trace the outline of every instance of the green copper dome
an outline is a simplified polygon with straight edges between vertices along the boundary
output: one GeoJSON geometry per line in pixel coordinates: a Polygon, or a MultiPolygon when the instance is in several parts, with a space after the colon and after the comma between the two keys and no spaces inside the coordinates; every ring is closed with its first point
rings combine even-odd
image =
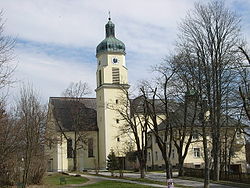
{"type": "Polygon", "coordinates": [[[109,20],[107,24],[105,25],[106,33],[106,38],[97,46],[96,51],[96,55],[100,54],[98,53],[109,52],[116,52],[125,54],[125,47],[124,43],[116,38],[115,37],[115,25],[112,23],[110,17],[109,20]]]}

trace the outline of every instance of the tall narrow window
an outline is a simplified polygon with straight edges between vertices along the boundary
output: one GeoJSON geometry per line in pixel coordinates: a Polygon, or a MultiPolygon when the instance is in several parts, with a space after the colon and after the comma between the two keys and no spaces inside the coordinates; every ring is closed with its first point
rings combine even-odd
{"type": "Polygon", "coordinates": [[[194,157],[196,158],[200,158],[201,155],[200,148],[194,148],[194,157]]]}
{"type": "Polygon", "coordinates": [[[99,70],[99,86],[101,86],[102,82],[102,77],[101,70],[99,70]]]}
{"type": "Polygon", "coordinates": [[[113,66],[112,71],[112,78],[113,84],[119,84],[120,82],[119,68],[114,68],[113,66]]]}
{"type": "Polygon", "coordinates": [[[88,157],[94,157],[93,152],[93,138],[89,138],[88,141],[88,157]]]}
{"type": "Polygon", "coordinates": [[[156,150],[155,155],[155,159],[157,162],[158,158],[158,154],[156,150]]]}
{"type": "Polygon", "coordinates": [[[73,152],[72,139],[68,139],[67,142],[67,158],[73,158],[73,152]]]}

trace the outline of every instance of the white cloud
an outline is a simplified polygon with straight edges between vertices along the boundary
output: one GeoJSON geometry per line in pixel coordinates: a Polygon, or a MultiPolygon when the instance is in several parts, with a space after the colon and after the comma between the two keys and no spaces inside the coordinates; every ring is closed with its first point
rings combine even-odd
{"type": "MultiPolygon", "coordinates": [[[[104,26],[107,21],[108,12],[110,9],[112,19],[116,26],[116,31],[117,37],[125,43],[127,50],[127,63],[129,70],[129,81],[135,84],[135,80],[144,78],[149,76],[150,65],[154,65],[161,62],[164,57],[172,48],[176,38],[178,22],[186,15],[187,10],[193,7],[194,0],[123,0],[107,0],[103,1],[97,0],[22,0],[0,0],[1,8],[3,9],[6,20],[5,30],[8,35],[16,36],[25,43],[46,44],[47,47],[46,52],[43,45],[34,49],[28,45],[22,44],[17,50],[19,65],[16,74],[19,80],[32,81],[34,86],[38,87],[44,97],[60,95],[62,90],[67,86],[69,82],[81,80],[91,83],[92,88],[95,89],[95,64],[90,64],[93,59],[85,59],[80,62],[81,58],[74,57],[70,58],[66,58],[59,53],[55,53],[54,48],[48,53],[49,46],[55,46],[74,50],[80,48],[94,49],[101,40],[104,39],[104,26]],[[140,68],[140,74],[137,73],[140,68]]],[[[250,0],[227,0],[226,3],[230,8],[240,12],[243,18],[243,30],[249,40],[250,18],[248,13],[250,10],[250,0]]],[[[95,57],[95,51],[91,52],[86,52],[88,57],[95,57]]]]}
{"type": "MultiPolygon", "coordinates": [[[[26,84],[31,83],[39,92],[43,97],[44,102],[49,96],[61,96],[62,91],[72,82],[77,82],[82,80],[90,84],[90,86],[93,91],[93,95],[94,97],[95,81],[95,65],[90,66],[86,63],[75,62],[72,60],[69,62],[61,60],[54,59],[44,54],[34,51],[16,50],[18,64],[15,75],[18,80],[16,86],[22,83],[26,84]]],[[[17,92],[15,88],[11,88],[11,93],[15,96],[17,92]]]]}

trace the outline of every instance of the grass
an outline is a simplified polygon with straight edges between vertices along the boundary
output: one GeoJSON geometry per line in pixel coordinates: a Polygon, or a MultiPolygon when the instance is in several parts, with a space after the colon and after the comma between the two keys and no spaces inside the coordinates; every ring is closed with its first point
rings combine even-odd
{"type": "MultiPolygon", "coordinates": [[[[43,180],[43,181],[45,185],[49,185],[51,187],[56,187],[60,186],[60,178],[63,177],[66,179],[66,185],[73,184],[80,184],[84,183],[88,181],[88,179],[83,177],[77,177],[65,175],[57,173],[56,174],[46,175],[43,180]]],[[[63,185],[65,185],[64,183],[63,185]]]]}
{"type": "Polygon", "coordinates": [[[107,180],[99,182],[98,183],[85,186],[81,187],[84,188],[112,188],[110,187],[117,188],[150,188],[150,186],[141,185],[137,184],[127,183],[119,182],[107,180]]]}
{"type": "MultiPolygon", "coordinates": [[[[223,180],[217,181],[210,180],[210,183],[214,183],[218,184],[227,185],[235,187],[244,188],[249,188],[250,186],[249,184],[240,183],[236,182],[226,181],[223,180]]],[[[204,182],[204,179],[200,178],[192,177],[182,176],[184,177],[178,177],[179,179],[183,179],[195,181],[204,182]]]]}

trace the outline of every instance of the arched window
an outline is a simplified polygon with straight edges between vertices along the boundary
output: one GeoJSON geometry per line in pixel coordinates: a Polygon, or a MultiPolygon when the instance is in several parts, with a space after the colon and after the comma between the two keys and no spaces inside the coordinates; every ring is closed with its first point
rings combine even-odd
{"type": "Polygon", "coordinates": [[[73,148],[72,139],[67,139],[67,158],[73,158],[73,148]]]}

